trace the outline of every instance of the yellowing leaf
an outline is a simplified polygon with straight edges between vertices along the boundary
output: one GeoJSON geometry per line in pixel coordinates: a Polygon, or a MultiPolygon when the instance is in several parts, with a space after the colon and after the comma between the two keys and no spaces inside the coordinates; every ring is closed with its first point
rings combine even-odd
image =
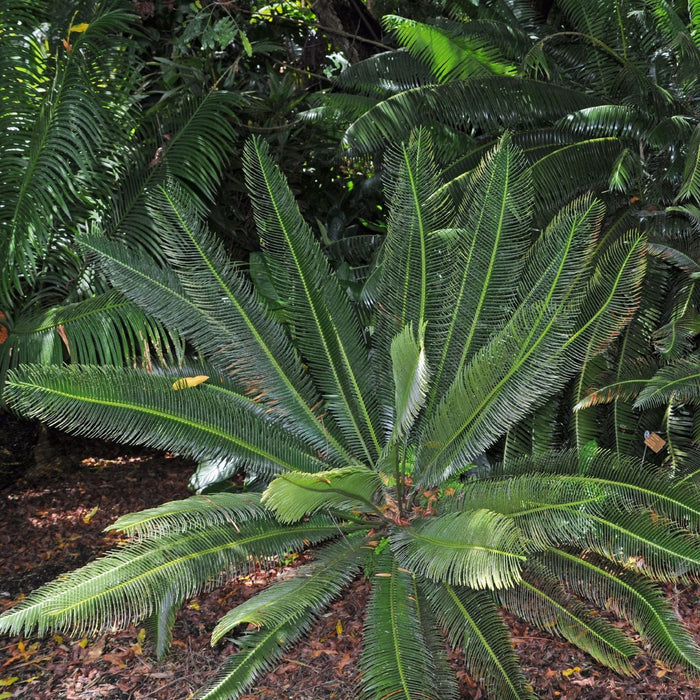
{"type": "Polygon", "coordinates": [[[137,634],[137,639],[138,643],[142,645],[144,643],[146,636],[146,632],[145,628],[140,628],[137,634]]]}
{"type": "Polygon", "coordinates": [[[192,377],[184,377],[174,382],[172,386],[173,390],[177,390],[191,388],[203,383],[210,378],[205,375],[199,375],[192,377]]]}
{"type": "Polygon", "coordinates": [[[88,23],[79,23],[81,24],[74,25],[70,27],[70,32],[73,33],[80,33],[84,32],[88,29],[89,25],[88,23]]]}
{"type": "Polygon", "coordinates": [[[63,638],[61,635],[54,633],[52,636],[55,642],[59,644],[63,643],[63,638]]]}
{"type": "Polygon", "coordinates": [[[4,692],[0,693],[0,700],[4,700],[4,699],[13,697],[13,693],[8,691],[2,691],[4,692]]]}
{"type": "Polygon", "coordinates": [[[199,603],[195,600],[194,600],[189,603],[187,607],[192,610],[199,611],[201,608],[199,603]]]}
{"type": "Polygon", "coordinates": [[[99,506],[95,506],[94,508],[90,510],[87,514],[84,515],[82,519],[84,523],[88,524],[94,516],[98,511],[99,510],[99,506]]]}
{"type": "Polygon", "coordinates": [[[568,677],[576,673],[581,671],[581,667],[575,666],[577,667],[570,668],[562,671],[562,675],[566,677],[568,677]]]}
{"type": "Polygon", "coordinates": [[[88,644],[88,640],[87,638],[83,638],[78,642],[78,646],[84,649],[87,645],[88,644]]]}
{"type": "Polygon", "coordinates": [[[13,676],[15,677],[10,677],[2,679],[0,679],[0,686],[8,687],[9,686],[13,684],[20,679],[18,678],[20,677],[13,676]]]}
{"type": "Polygon", "coordinates": [[[341,620],[337,620],[336,627],[336,634],[341,637],[343,630],[343,626],[341,620]]]}

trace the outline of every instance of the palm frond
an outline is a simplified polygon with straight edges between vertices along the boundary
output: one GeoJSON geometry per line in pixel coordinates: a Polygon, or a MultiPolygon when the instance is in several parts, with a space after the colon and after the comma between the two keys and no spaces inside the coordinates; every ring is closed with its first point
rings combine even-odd
{"type": "Polygon", "coordinates": [[[323,510],[328,510],[378,512],[372,500],[376,492],[382,485],[380,474],[363,465],[352,465],[347,467],[310,474],[303,474],[298,471],[281,474],[269,484],[262,497],[262,502],[266,508],[274,512],[277,519],[284,523],[296,522],[305,516],[323,510]]]}
{"type": "Polygon", "coordinates": [[[244,521],[262,515],[264,510],[260,504],[260,494],[252,493],[231,493],[224,492],[195,496],[181,500],[168,502],[158,506],[122,516],[104,530],[107,531],[120,531],[128,534],[132,537],[145,538],[159,537],[176,531],[181,532],[193,529],[202,529],[211,525],[216,526],[228,523],[235,526],[237,522],[244,521]]]}
{"type": "Polygon", "coordinates": [[[699,404],[700,398],[700,359],[695,356],[679,360],[675,363],[662,368],[649,380],[641,391],[635,403],[636,408],[645,408],[664,405],[668,402],[699,404]]]}
{"type": "Polygon", "coordinates": [[[242,639],[238,652],[229,658],[219,670],[215,679],[197,692],[193,697],[197,700],[229,700],[237,698],[277,659],[305,632],[308,626],[294,621],[285,620],[274,626],[248,633],[242,639]]]}
{"type": "Polygon", "coordinates": [[[592,106],[601,101],[576,90],[571,90],[557,85],[511,77],[477,78],[436,86],[416,87],[390,97],[370,109],[352,123],[344,135],[344,142],[349,148],[350,156],[383,150],[386,143],[407,140],[410,132],[420,126],[445,125],[455,129],[469,132],[472,128],[496,134],[505,129],[537,125],[555,120],[574,110],[592,106]]]}
{"type": "Polygon", "coordinates": [[[79,432],[106,439],[116,439],[129,444],[146,444],[157,448],[168,449],[200,459],[237,456],[252,470],[268,475],[287,469],[321,471],[325,464],[311,447],[259,414],[254,403],[232,391],[206,385],[175,392],[172,385],[181,375],[152,374],[126,369],[73,366],[64,369],[27,365],[11,373],[5,398],[12,407],[69,432],[79,432]]]}
{"type": "Polygon", "coordinates": [[[433,370],[432,388],[428,408],[428,413],[470,358],[482,347],[496,328],[503,308],[512,303],[514,287],[520,271],[519,259],[524,255],[529,232],[528,219],[532,196],[529,179],[523,176],[524,164],[522,157],[505,138],[500,145],[485,157],[460,194],[464,203],[460,210],[453,254],[459,260],[454,269],[449,292],[453,299],[444,332],[428,345],[428,358],[433,370]]]}
{"type": "Polygon", "coordinates": [[[275,583],[257,595],[234,608],[221,618],[212,633],[212,646],[237,627],[245,623],[253,625],[257,629],[265,629],[277,626],[283,622],[296,622],[306,628],[316,614],[328,605],[357,574],[368,553],[365,537],[360,534],[354,534],[317,550],[313,563],[296,569],[292,578],[275,583]]]}
{"type": "Polygon", "coordinates": [[[187,205],[162,192],[158,200],[162,203],[158,216],[169,235],[167,249],[179,271],[159,268],[140,255],[130,252],[125,246],[96,238],[82,239],[82,246],[100,255],[100,263],[114,285],[169,327],[178,328],[212,363],[219,372],[241,382],[252,396],[262,395],[275,413],[283,418],[296,414],[295,423],[302,434],[332,459],[336,450],[343,451],[329,430],[325,429],[312,409],[320,400],[304,373],[299,360],[278,323],[269,317],[244,274],[229,262],[220,245],[216,243],[187,205]],[[211,296],[210,289],[221,289],[221,295],[211,296]]]}
{"type": "Polygon", "coordinates": [[[16,632],[37,630],[40,635],[50,628],[74,632],[93,631],[140,620],[152,614],[163,593],[169,591],[180,602],[206,586],[250,571],[260,559],[279,557],[288,551],[302,548],[305,542],[319,542],[339,535],[338,524],[330,519],[317,518],[298,525],[281,525],[269,517],[247,521],[245,530],[241,531],[229,523],[137,541],[117,549],[81,568],[44,586],[0,618],[0,630],[16,632]],[[170,591],[173,583],[177,586],[175,592],[170,591]]]}
{"type": "Polygon", "coordinates": [[[629,659],[637,653],[638,649],[623,632],[615,627],[603,617],[593,615],[590,610],[566,591],[563,585],[544,569],[528,563],[528,570],[523,579],[515,588],[499,590],[496,595],[499,601],[509,611],[539,628],[562,637],[588,653],[599,662],[630,676],[634,671],[629,659]]]}
{"type": "Polygon", "coordinates": [[[518,581],[527,548],[519,529],[510,519],[492,511],[481,509],[443,515],[415,522],[411,527],[396,530],[391,538],[392,546],[400,563],[403,567],[434,580],[477,589],[509,587],[518,581]]]}
{"type": "Polygon", "coordinates": [[[401,568],[389,550],[385,549],[377,558],[375,574],[372,583],[372,593],[365,622],[363,651],[361,661],[363,679],[360,697],[367,700],[389,696],[408,700],[418,697],[434,700],[441,700],[436,693],[439,686],[435,673],[434,663],[419,620],[421,600],[414,597],[414,576],[401,568]]]}
{"type": "Polygon", "coordinates": [[[363,372],[363,342],[360,328],[347,296],[332,273],[310,230],[302,218],[287,183],[272,161],[267,144],[258,139],[247,142],[244,154],[244,167],[264,252],[274,262],[273,281],[288,299],[293,334],[319,388],[328,397],[327,405],[349,444],[354,450],[372,463],[381,451],[379,433],[379,417],[370,386],[368,373],[363,372]]]}
{"type": "Polygon", "coordinates": [[[415,57],[428,64],[439,82],[454,80],[461,80],[471,77],[495,75],[513,75],[517,72],[515,66],[504,58],[488,41],[474,34],[469,35],[460,31],[450,31],[444,26],[419,22],[394,15],[385,15],[382,20],[384,27],[395,34],[399,42],[415,57]]]}
{"type": "Polygon", "coordinates": [[[525,678],[514,652],[508,631],[495,604],[492,594],[461,587],[455,587],[447,583],[431,584],[426,594],[437,620],[444,628],[451,645],[463,651],[466,665],[473,676],[483,679],[484,685],[500,700],[534,700],[535,696],[530,685],[525,678]]]}
{"type": "Polygon", "coordinates": [[[439,329],[444,311],[444,286],[440,266],[444,265],[444,258],[440,253],[450,249],[436,233],[450,223],[451,209],[445,196],[431,196],[439,183],[431,146],[426,132],[418,132],[409,144],[398,149],[392,149],[387,155],[388,198],[392,204],[392,211],[387,226],[387,235],[383,247],[380,274],[376,295],[378,310],[375,330],[373,334],[373,360],[377,393],[382,397],[389,410],[393,409],[394,387],[389,384],[392,372],[391,349],[397,335],[409,324],[419,333],[429,317],[439,329]]]}
{"type": "Polygon", "coordinates": [[[129,362],[149,367],[153,360],[164,361],[166,357],[177,362],[180,351],[178,342],[161,324],[148,317],[137,307],[117,292],[111,291],[76,302],[33,313],[22,314],[8,324],[8,337],[0,346],[0,386],[4,386],[7,372],[21,364],[31,362],[61,365],[65,360],[77,363],[120,365],[129,362]]]}
{"type": "Polygon", "coordinates": [[[653,648],[655,652],[670,663],[678,663],[700,672],[700,648],[680,622],[670,603],[660,588],[634,571],[618,567],[592,556],[583,557],[560,550],[552,550],[542,559],[560,580],[564,580],[576,595],[625,618],[653,648]]]}
{"type": "Polygon", "coordinates": [[[569,318],[547,305],[521,306],[511,320],[500,332],[494,334],[457,377],[426,423],[417,459],[420,470],[420,484],[427,485],[439,482],[490,446],[516,422],[527,415],[544,397],[553,393],[564,384],[567,375],[555,358],[570,337],[569,318]]]}

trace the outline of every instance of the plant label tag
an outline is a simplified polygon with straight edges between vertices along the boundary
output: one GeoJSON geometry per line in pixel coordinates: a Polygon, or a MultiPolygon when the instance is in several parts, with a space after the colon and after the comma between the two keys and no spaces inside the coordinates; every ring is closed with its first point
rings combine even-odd
{"type": "Polygon", "coordinates": [[[645,437],[644,443],[652,450],[657,453],[666,446],[666,442],[661,436],[653,432],[649,432],[645,437]]]}

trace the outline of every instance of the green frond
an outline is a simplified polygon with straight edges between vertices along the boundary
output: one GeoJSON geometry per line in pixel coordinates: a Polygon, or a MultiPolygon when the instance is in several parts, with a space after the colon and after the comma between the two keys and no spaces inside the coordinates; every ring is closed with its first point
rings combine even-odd
{"type": "Polygon", "coordinates": [[[140,309],[117,292],[111,291],[76,302],[54,307],[43,311],[21,315],[10,323],[8,339],[0,345],[0,385],[4,385],[6,371],[23,363],[34,362],[59,365],[64,361],[87,364],[121,365],[130,362],[150,366],[152,355],[161,362],[167,357],[177,359],[177,343],[162,325],[146,316],[140,309]]]}
{"type": "Polygon", "coordinates": [[[98,254],[102,268],[116,287],[169,327],[176,328],[210,360],[217,371],[242,383],[251,396],[259,397],[288,424],[293,414],[295,430],[332,459],[341,448],[311,408],[320,402],[281,326],[269,316],[243,273],[227,259],[222,248],[202,225],[190,202],[176,199],[174,194],[162,191],[152,204],[167,240],[166,250],[177,270],[159,267],[121,245],[99,238],[81,239],[81,245],[98,254]],[[220,289],[221,295],[212,295],[211,289],[220,289]]]}
{"type": "Polygon", "coordinates": [[[485,39],[473,34],[469,35],[456,30],[458,25],[453,25],[449,27],[419,22],[394,15],[386,15],[381,19],[385,29],[394,33],[400,44],[406,47],[409,52],[420,60],[428,64],[432,72],[440,83],[452,80],[462,80],[472,77],[495,75],[513,75],[517,72],[515,66],[507,60],[485,39]]]}
{"type": "Polygon", "coordinates": [[[339,525],[331,519],[316,518],[299,525],[281,525],[269,517],[246,521],[245,529],[241,530],[230,523],[209,526],[184,533],[176,532],[152,539],[142,539],[118,548],[85,566],[47,584],[0,617],[0,630],[17,634],[36,630],[40,635],[49,630],[64,630],[72,633],[89,632],[138,621],[152,614],[166,592],[180,602],[207,586],[249,572],[260,559],[280,557],[283,553],[338,536],[339,525]]]}
{"type": "Polygon", "coordinates": [[[616,137],[597,137],[550,148],[546,154],[540,155],[529,167],[539,208],[548,211],[562,205],[572,197],[596,187],[601,189],[608,185],[612,173],[624,148],[624,144],[616,137]]]}
{"type": "MultiPolygon", "coordinates": [[[[7,102],[3,101],[5,112],[3,135],[8,134],[11,140],[4,144],[2,200],[3,204],[0,216],[0,256],[7,270],[0,282],[1,306],[10,307],[9,298],[19,297],[41,277],[46,252],[51,246],[53,238],[65,227],[72,227],[73,221],[84,217],[94,203],[110,186],[113,174],[104,165],[104,158],[126,141],[129,127],[119,111],[131,102],[130,89],[114,90],[114,75],[133,74],[132,70],[115,59],[106,71],[96,58],[96,51],[128,58],[130,52],[122,50],[129,44],[135,16],[119,8],[98,10],[79,39],[82,48],[70,53],[61,52],[55,61],[48,61],[42,49],[34,44],[28,71],[20,80],[37,93],[26,102],[34,108],[30,113],[20,105],[16,114],[12,104],[19,95],[11,90],[7,102]],[[36,83],[31,80],[33,69],[42,74],[36,83]],[[97,87],[103,81],[108,85],[104,91],[97,87]]],[[[28,28],[23,27],[18,30],[25,34],[28,28]]]]}
{"type": "Polygon", "coordinates": [[[451,221],[451,208],[445,195],[434,195],[439,179],[428,132],[418,132],[408,144],[390,150],[387,154],[387,197],[391,206],[380,266],[380,276],[376,293],[377,319],[373,339],[373,351],[372,356],[377,393],[381,396],[389,411],[394,407],[395,388],[392,384],[391,348],[397,335],[410,324],[418,333],[429,321],[438,328],[445,313],[445,294],[442,270],[451,257],[449,245],[437,234],[451,221]]]}
{"type": "Polygon", "coordinates": [[[578,90],[572,90],[553,84],[500,76],[487,78],[477,78],[435,86],[416,87],[387,98],[367,111],[350,125],[344,134],[344,142],[349,148],[349,154],[354,156],[384,150],[386,144],[407,140],[410,132],[420,126],[443,125],[460,130],[475,129],[490,133],[498,133],[505,129],[532,126],[553,121],[572,111],[599,104],[599,100],[578,90]]]}
{"type": "Polygon", "coordinates": [[[458,648],[465,654],[465,663],[473,677],[480,678],[493,697],[502,700],[534,700],[535,696],[530,685],[525,678],[513,649],[508,630],[490,593],[451,585],[446,583],[436,583],[427,588],[426,595],[439,623],[444,629],[453,648],[458,648]]]}
{"type": "Polygon", "coordinates": [[[232,391],[207,384],[175,392],[172,385],[182,374],[153,374],[126,369],[73,366],[62,368],[26,365],[11,372],[5,398],[12,407],[66,431],[133,444],[145,444],[160,449],[167,449],[199,459],[237,456],[248,468],[268,476],[283,470],[320,471],[326,466],[314,449],[259,413],[257,405],[232,391]]]}
{"type": "Polygon", "coordinates": [[[364,560],[369,556],[365,537],[361,534],[354,534],[317,550],[313,563],[295,569],[291,578],[274,583],[269,587],[231,610],[219,620],[212,634],[212,646],[244,622],[259,630],[276,627],[285,622],[295,622],[303,627],[308,627],[314,616],[327,606],[358,573],[364,560]]]}
{"type": "Polygon", "coordinates": [[[542,559],[555,576],[567,584],[577,596],[626,619],[665,661],[672,663],[678,663],[696,671],[700,671],[700,649],[690,633],[685,629],[674,611],[671,603],[659,587],[632,570],[618,567],[592,556],[582,557],[560,550],[552,550],[542,559]]]}
{"type": "Polygon", "coordinates": [[[587,516],[589,512],[597,512],[601,503],[609,496],[602,485],[582,479],[573,480],[559,475],[528,473],[515,477],[467,481],[458,488],[453,499],[446,500],[444,507],[449,510],[456,508],[468,510],[478,508],[483,508],[506,515],[517,525],[523,536],[537,548],[545,548],[569,542],[581,542],[595,526],[587,516]]]}
{"type": "Polygon", "coordinates": [[[391,537],[392,547],[400,564],[405,568],[434,580],[477,589],[510,587],[520,580],[520,570],[526,558],[527,545],[520,530],[510,518],[486,509],[447,514],[416,521],[411,526],[395,530],[391,537]]]}
{"type": "Polygon", "coordinates": [[[325,104],[328,97],[328,105],[335,105],[334,98],[343,96],[347,105],[342,111],[345,117],[357,118],[380,98],[419,86],[436,83],[435,77],[429,67],[403,49],[381,52],[358,63],[349,66],[336,78],[336,87],[343,91],[351,91],[359,94],[353,95],[332,93],[323,98],[325,104]],[[348,110],[355,100],[364,107],[360,110],[348,110]],[[365,101],[360,97],[368,97],[373,99],[365,101]]]}
{"type": "Polygon", "coordinates": [[[508,465],[509,473],[515,475],[527,475],[537,472],[544,474],[556,474],[573,483],[577,482],[596,492],[599,488],[621,512],[654,512],[661,518],[667,518],[696,533],[700,530],[700,491],[696,485],[670,479],[665,469],[631,457],[622,457],[613,452],[601,450],[588,455],[583,461],[577,449],[568,451],[512,460],[508,465]]]}
{"type": "Polygon", "coordinates": [[[439,686],[435,673],[435,666],[420,623],[421,599],[415,597],[414,575],[401,568],[389,550],[385,549],[376,561],[376,568],[372,584],[372,592],[365,619],[363,652],[361,658],[361,689],[358,697],[364,700],[378,700],[389,697],[410,700],[443,700],[437,694],[439,686]]]}
{"type": "Polygon", "coordinates": [[[675,363],[662,368],[649,380],[641,391],[635,403],[636,408],[647,408],[657,406],[662,406],[669,402],[697,404],[700,400],[700,359],[696,356],[684,358],[675,363]]]}
{"type": "Polygon", "coordinates": [[[618,505],[603,509],[600,515],[588,515],[598,526],[588,537],[588,549],[599,553],[623,566],[632,564],[641,572],[656,580],[671,582],[697,580],[700,576],[700,545],[697,536],[690,535],[679,525],[660,517],[654,512],[622,512],[618,505]]]}
{"type": "Polygon", "coordinates": [[[525,265],[518,289],[521,304],[541,299],[548,303],[573,307],[579,299],[581,288],[588,279],[590,262],[594,253],[605,209],[601,202],[587,195],[573,201],[558,212],[536,242],[528,249],[525,258],[525,265]]]}
{"type": "Polygon", "coordinates": [[[385,454],[404,437],[408,434],[425,402],[429,386],[430,372],[426,359],[424,346],[425,326],[419,328],[417,339],[414,333],[411,322],[392,341],[390,354],[391,354],[395,393],[394,412],[395,417],[392,435],[385,449],[385,454]]]}
{"type": "Polygon", "coordinates": [[[347,467],[307,474],[297,472],[282,473],[269,484],[262,497],[262,504],[268,509],[274,512],[277,519],[284,523],[296,522],[305,516],[323,510],[378,512],[373,502],[375,494],[382,485],[381,477],[377,472],[363,465],[352,465],[347,467]]]}
{"type": "Polygon", "coordinates": [[[521,268],[520,261],[525,253],[529,232],[529,218],[532,201],[532,193],[529,178],[523,174],[525,166],[521,153],[506,138],[497,147],[489,152],[465,184],[464,190],[460,192],[461,205],[458,216],[458,228],[454,237],[456,262],[446,291],[450,295],[449,315],[444,323],[445,331],[428,344],[428,359],[434,373],[428,408],[429,412],[467,362],[486,342],[502,321],[502,309],[512,304],[514,288],[521,268]]]}
{"type": "Polygon", "coordinates": [[[499,590],[496,595],[499,601],[508,611],[541,629],[561,637],[588,653],[599,662],[627,675],[634,673],[629,659],[638,653],[638,649],[623,632],[615,627],[603,617],[592,615],[590,610],[569,594],[561,583],[541,568],[529,563],[528,570],[523,572],[523,579],[515,588],[499,590]]]}
{"type": "Polygon", "coordinates": [[[306,632],[308,625],[299,625],[297,621],[285,620],[273,627],[247,633],[242,639],[238,652],[229,658],[218,671],[216,678],[200,690],[193,696],[194,700],[235,700],[263,673],[292,645],[306,632]]]}
{"type": "Polygon", "coordinates": [[[540,304],[531,306],[521,306],[503,329],[492,336],[457,377],[426,423],[417,457],[420,483],[424,485],[434,484],[444,479],[495,442],[512,425],[525,416],[547,396],[552,394],[565,383],[567,371],[563,371],[557,357],[571,336],[568,314],[558,313],[558,309],[540,304]]]}
{"type": "Polygon", "coordinates": [[[229,524],[234,526],[239,522],[260,516],[265,511],[260,504],[260,493],[233,493],[224,492],[205,495],[197,495],[186,499],[168,502],[156,507],[124,515],[104,530],[127,532],[131,537],[148,538],[158,537],[176,532],[185,532],[191,529],[202,529],[211,525],[215,526],[229,524]]]}
{"type": "Polygon", "coordinates": [[[311,231],[302,218],[294,198],[284,178],[273,163],[267,143],[260,140],[249,140],[244,151],[244,168],[264,253],[272,262],[273,282],[287,299],[292,333],[318,387],[327,398],[327,406],[341,430],[348,445],[371,464],[381,452],[378,409],[375,403],[368,373],[362,370],[366,361],[361,330],[348,298],[318,246],[311,231]]]}

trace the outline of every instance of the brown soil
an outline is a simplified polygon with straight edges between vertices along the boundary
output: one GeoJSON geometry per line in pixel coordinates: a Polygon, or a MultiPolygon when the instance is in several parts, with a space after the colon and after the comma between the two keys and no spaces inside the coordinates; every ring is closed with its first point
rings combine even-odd
{"type": "MultiPolygon", "coordinates": [[[[52,431],[44,435],[39,452],[40,466],[31,465],[38,428],[34,425],[13,421],[0,413],[0,474],[9,474],[0,493],[0,611],[11,607],[21,596],[63,572],[80,566],[114,544],[119,536],[101,531],[120,515],[188,496],[187,484],[193,465],[181,459],[147,450],[131,450],[107,443],[81,441],[52,431]]],[[[5,638],[0,641],[0,698],[89,700],[96,697],[111,700],[183,700],[216,675],[219,664],[236,649],[231,641],[211,649],[208,637],[221,614],[255,593],[285,571],[285,567],[255,573],[190,600],[177,617],[172,654],[159,663],[154,657],[152,646],[138,626],[88,639],[71,639],[56,635],[39,638],[5,638]]],[[[648,698],[671,700],[697,700],[700,696],[700,681],[643,653],[634,661],[638,676],[627,679],[599,666],[582,652],[518,620],[509,618],[515,648],[540,698],[563,700],[614,700],[648,698]]],[[[308,636],[261,678],[244,700],[352,700],[356,695],[363,612],[368,594],[368,584],[360,579],[318,621],[308,636]]],[[[700,617],[696,608],[700,587],[668,588],[676,610],[700,642],[700,617]]],[[[472,679],[460,668],[458,651],[453,656],[464,700],[484,697],[472,679]]],[[[303,555],[289,565],[305,561],[303,555]]]]}

